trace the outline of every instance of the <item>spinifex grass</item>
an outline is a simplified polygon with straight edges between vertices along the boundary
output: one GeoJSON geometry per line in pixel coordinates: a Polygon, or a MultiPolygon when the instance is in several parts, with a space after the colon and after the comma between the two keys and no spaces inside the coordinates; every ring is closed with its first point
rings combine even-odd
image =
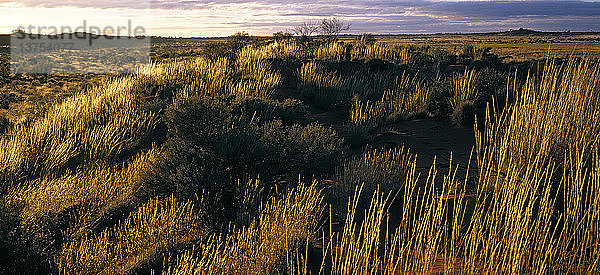
{"type": "Polygon", "coordinates": [[[228,236],[213,235],[209,237],[193,250],[188,251],[177,257],[174,264],[167,268],[166,274],[270,274],[277,271],[282,272],[295,268],[298,262],[290,261],[295,253],[301,253],[302,249],[298,249],[314,240],[317,227],[324,207],[320,193],[315,187],[301,184],[295,188],[290,190],[279,199],[272,199],[261,208],[259,217],[248,226],[243,228],[233,228],[228,236]]]}

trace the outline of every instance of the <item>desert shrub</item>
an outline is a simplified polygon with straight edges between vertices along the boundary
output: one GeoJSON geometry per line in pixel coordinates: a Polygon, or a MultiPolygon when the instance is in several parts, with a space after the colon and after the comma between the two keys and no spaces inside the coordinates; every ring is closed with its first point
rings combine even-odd
{"type": "Polygon", "coordinates": [[[171,134],[175,137],[189,142],[195,146],[207,150],[222,159],[224,167],[239,178],[247,173],[252,169],[248,166],[254,165],[255,152],[260,136],[260,132],[259,125],[251,121],[251,118],[247,118],[243,116],[231,116],[225,111],[225,107],[212,105],[211,101],[204,99],[196,98],[189,100],[178,102],[169,108],[166,112],[167,125],[171,134]]]}
{"type": "Polygon", "coordinates": [[[452,113],[450,118],[453,123],[459,126],[469,126],[473,125],[475,117],[475,113],[473,103],[467,102],[461,102],[453,107],[454,109],[452,113]]]}
{"type": "Polygon", "coordinates": [[[264,164],[260,166],[267,168],[265,172],[272,171],[278,172],[273,174],[281,174],[296,175],[299,173],[308,176],[321,176],[330,172],[337,164],[342,152],[342,142],[334,131],[317,124],[312,124],[305,126],[294,125],[290,127],[282,127],[281,121],[274,121],[265,125],[261,139],[263,146],[262,156],[259,160],[264,164]]]}
{"type": "Polygon", "coordinates": [[[449,82],[441,80],[442,81],[435,81],[431,84],[429,88],[430,92],[430,96],[427,103],[427,112],[431,117],[435,117],[439,118],[444,117],[448,117],[452,113],[452,109],[450,103],[448,99],[450,95],[450,86],[449,82]]]}
{"type": "Polygon", "coordinates": [[[368,126],[352,124],[345,128],[344,137],[344,144],[348,147],[352,149],[361,148],[368,140],[370,128],[368,126]]]}
{"type": "Polygon", "coordinates": [[[234,58],[238,52],[247,46],[255,44],[259,41],[254,37],[245,32],[237,32],[233,34],[228,37],[227,41],[219,41],[207,42],[202,44],[202,56],[212,60],[216,60],[220,58],[234,58]]]}
{"type": "Polygon", "coordinates": [[[248,100],[244,100],[236,103],[231,106],[231,114],[235,115],[239,115],[243,114],[252,117],[266,121],[277,119],[281,120],[285,124],[307,124],[310,120],[308,109],[302,102],[292,99],[286,99],[282,101],[269,101],[257,99],[252,99],[248,100]]]}
{"type": "Polygon", "coordinates": [[[220,230],[237,216],[237,206],[234,201],[236,189],[236,185],[234,181],[226,171],[222,160],[212,152],[180,138],[172,138],[162,145],[160,153],[151,164],[154,170],[143,178],[144,184],[137,192],[137,196],[150,197],[162,194],[173,194],[177,199],[190,200],[202,207],[204,214],[203,220],[205,225],[215,230],[220,230]],[[200,194],[203,201],[198,201],[200,194]]]}
{"type": "Polygon", "coordinates": [[[235,53],[241,49],[245,46],[250,44],[256,40],[256,39],[247,33],[248,32],[240,31],[242,32],[237,32],[229,36],[228,40],[232,47],[230,51],[233,53],[235,53]]]}
{"type": "Polygon", "coordinates": [[[0,109],[8,109],[11,103],[18,102],[20,99],[18,94],[10,92],[10,93],[6,91],[1,91],[0,94],[0,109]]]}
{"type": "Polygon", "coordinates": [[[503,67],[502,61],[501,60],[497,54],[489,53],[493,49],[489,47],[485,47],[487,48],[484,48],[480,55],[478,60],[473,61],[470,65],[471,68],[477,69],[492,68],[496,68],[498,69],[503,67]]]}
{"type": "Polygon", "coordinates": [[[294,58],[270,58],[271,67],[274,71],[278,72],[281,76],[281,83],[283,87],[296,88],[298,85],[298,75],[297,73],[302,64],[301,60],[294,58]]]}
{"type": "Polygon", "coordinates": [[[480,59],[483,49],[477,47],[477,46],[467,43],[466,43],[462,45],[457,53],[457,64],[469,65],[475,60],[480,59]]]}
{"type": "Polygon", "coordinates": [[[4,256],[0,258],[0,270],[5,273],[15,273],[19,274],[32,273],[47,274],[53,271],[47,254],[39,250],[35,245],[40,242],[37,240],[23,238],[15,232],[20,222],[19,213],[19,207],[11,205],[4,198],[0,204],[0,253],[4,256]]]}
{"type": "Polygon", "coordinates": [[[321,175],[330,167],[337,158],[342,149],[340,140],[334,131],[315,124],[304,126],[296,125],[284,126],[281,120],[266,121],[263,125],[253,118],[254,113],[245,115],[233,115],[224,113],[222,108],[207,106],[207,102],[200,100],[178,103],[167,111],[167,117],[169,128],[175,135],[208,150],[223,159],[223,165],[234,175],[238,178],[250,173],[254,175],[259,174],[268,177],[279,175],[299,173],[310,175],[321,175]]]}
{"type": "Polygon", "coordinates": [[[452,64],[456,64],[457,60],[456,55],[448,52],[448,51],[440,49],[433,49],[431,52],[432,59],[437,63],[440,69],[452,64]]]}
{"type": "Polygon", "coordinates": [[[176,101],[173,105],[169,106],[165,112],[165,120],[170,133],[175,136],[199,145],[204,146],[214,142],[218,133],[228,117],[221,104],[203,97],[188,98],[190,99],[176,101]]]}
{"type": "Polygon", "coordinates": [[[9,119],[4,116],[5,115],[0,115],[0,136],[3,135],[6,131],[12,127],[12,124],[9,119]]]}
{"type": "Polygon", "coordinates": [[[475,81],[475,87],[477,95],[473,103],[473,112],[480,120],[482,122],[485,116],[487,105],[493,101],[496,106],[499,110],[503,109],[506,104],[507,95],[514,94],[514,93],[507,94],[507,83],[509,76],[505,73],[490,68],[486,68],[478,72],[478,75],[475,81]]]}

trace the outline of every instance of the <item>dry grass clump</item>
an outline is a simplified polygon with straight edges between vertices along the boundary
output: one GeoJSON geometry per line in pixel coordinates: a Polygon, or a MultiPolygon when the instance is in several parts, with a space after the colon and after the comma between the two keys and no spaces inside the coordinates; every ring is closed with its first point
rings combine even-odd
{"type": "Polygon", "coordinates": [[[362,186],[362,192],[369,196],[378,190],[386,193],[399,190],[403,184],[407,181],[407,177],[415,176],[414,174],[413,167],[416,156],[410,153],[410,150],[403,147],[385,150],[371,149],[366,149],[360,157],[356,157],[343,163],[336,174],[337,184],[327,189],[328,200],[331,204],[335,215],[342,218],[346,213],[349,198],[351,198],[357,187],[362,186]]]}
{"type": "Polygon", "coordinates": [[[62,232],[61,236],[48,236],[61,239],[57,241],[67,240],[80,237],[88,232],[109,216],[111,212],[122,207],[135,204],[138,199],[144,199],[140,191],[148,188],[145,181],[156,173],[155,164],[162,155],[155,149],[148,152],[141,154],[132,161],[119,167],[108,167],[104,165],[91,166],[86,169],[54,179],[38,179],[24,183],[19,187],[12,188],[5,197],[5,203],[20,207],[20,222],[23,229],[27,232],[35,234],[44,234],[48,227],[53,228],[63,221],[65,215],[76,215],[76,219],[70,221],[69,228],[62,232]]]}
{"type": "MultiPolygon", "coordinates": [[[[80,93],[50,108],[44,116],[28,124],[13,128],[0,138],[0,194],[15,221],[6,227],[11,237],[1,235],[11,245],[24,245],[40,258],[38,264],[46,258],[49,272],[59,265],[51,262],[63,243],[80,243],[95,231],[110,227],[152,197],[174,193],[178,197],[190,197],[203,186],[186,178],[193,175],[180,175],[184,170],[167,169],[165,164],[177,162],[161,145],[168,138],[163,112],[175,99],[182,100],[195,96],[211,96],[215,102],[233,97],[243,100],[252,99],[268,99],[271,92],[280,82],[279,74],[270,70],[267,61],[245,62],[222,59],[213,61],[203,58],[151,65],[140,69],[138,73],[107,80],[92,90],[80,93]]],[[[192,167],[207,181],[221,177],[212,176],[212,169],[207,163],[205,167],[192,167]]]]}
{"type": "Polygon", "coordinates": [[[450,107],[452,110],[451,118],[456,125],[471,125],[474,120],[474,103],[477,97],[476,82],[479,74],[474,70],[465,70],[465,73],[454,75],[450,80],[450,95],[449,99],[450,107]]]}
{"type": "Polygon", "coordinates": [[[248,45],[241,49],[237,55],[238,59],[249,60],[256,60],[277,58],[286,59],[296,59],[305,60],[309,59],[333,62],[339,62],[355,60],[362,60],[366,61],[376,59],[389,61],[398,65],[411,64],[415,62],[414,49],[381,42],[367,45],[359,42],[350,43],[346,42],[321,42],[314,46],[307,45],[293,40],[288,40],[284,41],[274,41],[265,45],[248,45]]]}
{"type": "Polygon", "coordinates": [[[313,54],[315,59],[320,60],[324,60],[332,62],[340,62],[348,59],[347,56],[348,51],[350,48],[343,43],[339,42],[334,42],[330,43],[324,43],[318,46],[315,50],[313,54]]]}
{"type": "Polygon", "coordinates": [[[243,48],[238,54],[238,59],[247,60],[251,60],[270,59],[274,58],[287,59],[304,59],[309,57],[309,52],[304,50],[304,47],[299,42],[293,41],[287,40],[289,41],[275,41],[272,43],[263,46],[249,45],[243,48]]]}
{"type": "Polygon", "coordinates": [[[62,103],[49,110],[45,117],[34,122],[29,126],[22,126],[12,130],[0,140],[1,147],[0,152],[1,165],[0,170],[0,177],[6,182],[14,182],[59,173],[84,161],[107,160],[116,158],[140,145],[151,133],[158,123],[158,116],[150,110],[145,110],[140,105],[140,95],[135,94],[129,87],[134,84],[135,79],[121,79],[89,93],[78,95],[66,100],[62,103]]]}
{"type": "Polygon", "coordinates": [[[151,139],[160,119],[156,111],[146,106],[147,99],[159,99],[177,97],[188,97],[192,94],[217,97],[267,98],[280,81],[280,77],[277,73],[270,71],[265,61],[232,63],[228,58],[212,61],[202,58],[194,60],[152,65],[142,68],[138,74],[108,81],[92,91],[74,96],[55,106],[46,113],[45,117],[34,122],[29,126],[19,127],[11,131],[0,140],[0,179],[7,182],[17,182],[60,173],[83,162],[100,160],[109,161],[119,158],[145,144],[151,139]]]}
{"type": "Polygon", "coordinates": [[[300,94],[310,99],[319,106],[327,109],[341,105],[347,102],[354,94],[367,93],[372,89],[369,86],[369,79],[363,76],[357,74],[351,75],[341,75],[334,71],[327,70],[321,62],[315,61],[309,61],[301,66],[298,72],[300,94]]]}
{"type": "Polygon", "coordinates": [[[164,274],[204,274],[208,273],[241,274],[271,274],[275,272],[284,272],[289,268],[294,268],[294,265],[287,267],[292,262],[291,254],[298,252],[300,247],[312,242],[324,207],[320,193],[316,187],[301,184],[278,199],[272,199],[263,206],[257,219],[248,226],[240,229],[235,229],[227,236],[214,235],[205,240],[193,250],[184,253],[178,257],[173,265],[169,266],[164,274]]]}
{"type": "Polygon", "coordinates": [[[367,198],[371,196],[370,202],[366,208],[361,207],[363,187],[357,185],[355,194],[348,204],[348,211],[343,230],[330,236],[328,246],[333,274],[370,274],[374,273],[393,274],[404,273],[457,272],[453,268],[458,266],[459,238],[462,229],[465,210],[463,200],[465,192],[455,178],[453,170],[443,177],[442,190],[435,190],[436,169],[433,165],[424,185],[418,183],[418,177],[414,169],[416,161],[412,159],[405,164],[413,167],[406,172],[406,177],[398,183],[398,187],[395,192],[381,192],[378,188],[372,193],[367,193],[367,198]],[[457,197],[449,202],[446,197],[457,197]],[[435,269],[441,263],[445,268],[435,269]],[[356,211],[364,208],[364,214],[356,211]]]}
{"type": "Polygon", "coordinates": [[[525,170],[530,164],[538,160],[542,162],[561,161],[570,148],[578,150],[594,150],[598,143],[598,135],[600,128],[598,117],[600,110],[598,91],[600,88],[599,81],[600,68],[597,63],[589,60],[571,60],[562,66],[551,62],[544,67],[544,72],[538,77],[530,76],[516,96],[515,103],[506,111],[493,118],[488,118],[489,122],[485,129],[476,139],[480,145],[480,163],[493,166],[501,172],[508,161],[516,163],[517,168],[525,170]]]}
{"type": "Polygon", "coordinates": [[[382,194],[378,192],[373,194],[368,210],[366,210],[364,220],[360,223],[355,220],[357,207],[361,195],[361,191],[358,187],[356,192],[348,205],[348,212],[343,230],[340,234],[332,234],[330,237],[330,245],[327,247],[331,254],[331,274],[366,274],[381,273],[385,269],[393,266],[388,257],[393,255],[392,251],[387,251],[388,247],[381,248],[380,237],[388,232],[382,232],[382,226],[386,217],[390,196],[382,194]]]}
{"type": "Polygon", "coordinates": [[[176,91],[176,96],[185,98],[194,95],[199,95],[219,98],[232,96],[242,98],[268,98],[270,94],[281,82],[281,76],[277,73],[270,70],[269,64],[266,60],[258,59],[244,59],[238,58],[234,60],[222,57],[214,60],[202,57],[193,59],[149,66],[140,72],[142,74],[171,85],[171,94],[176,91]]]}
{"type": "Polygon", "coordinates": [[[342,82],[342,78],[338,74],[334,72],[330,72],[326,71],[324,67],[320,63],[316,62],[308,62],[303,64],[298,73],[301,86],[312,86],[316,88],[332,88],[341,86],[342,82]]]}
{"type": "Polygon", "coordinates": [[[13,263],[8,272],[37,263],[47,273],[139,273],[156,271],[168,274],[223,273],[227,274],[304,273],[311,271],[336,274],[409,273],[597,273],[600,268],[600,80],[600,65],[596,60],[572,59],[564,63],[547,61],[540,73],[529,75],[520,87],[515,79],[506,89],[506,106],[501,109],[493,101],[476,134],[477,169],[461,176],[452,161],[446,174],[439,176],[434,163],[424,179],[416,170],[416,157],[406,148],[367,149],[359,156],[344,160],[344,147],[334,128],[310,122],[309,109],[299,101],[278,101],[271,98],[272,90],[281,87],[282,77],[273,66],[272,59],[295,59],[299,92],[319,107],[337,107],[350,114],[350,127],[368,129],[397,119],[428,113],[435,96],[461,115],[478,100],[496,95],[499,73],[469,70],[448,79],[417,75],[412,69],[430,65],[433,57],[413,48],[394,47],[380,43],[357,45],[342,43],[302,44],[293,40],[260,45],[238,44],[240,51],[218,58],[198,58],[148,65],[135,74],[110,79],[95,89],[78,94],[49,109],[43,118],[8,129],[0,138],[0,190],[1,206],[0,248],[8,248],[13,263]],[[329,232],[324,228],[322,257],[315,257],[322,214],[328,203],[331,208],[329,232]],[[313,185],[295,184],[298,176],[315,178],[313,185]],[[322,193],[316,181],[335,176],[322,193]],[[476,179],[467,186],[470,173],[477,173],[476,179]],[[339,230],[333,226],[339,222],[344,226],[339,230]]]}
{"type": "Polygon", "coordinates": [[[470,247],[482,247],[471,251],[467,256],[476,261],[486,261],[490,271],[534,272],[544,272],[548,270],[576,272],[597,270],[599,256],[597,232],[598,199],[597,185],[598,125],[598,75],[600,71],[598,65],[588,60],[571,60],[561,66],[549,61],[540,77],[530,77],[517,96],[516,102],[503,113],[487,120],[486,130],[477,135],[479,172],[478,200],[490,201],[475,210],[473,219],[479,222],[473,225],[470,247]],[[496,243],[505,248],[506,253],[494,250],[488,243],[496,243]]]}
{"type": "MultiPolygon", "coordinates": [[[[596,77],[599,68],[586,60],[572,60],[562,66],[549,63],[538,81],[531,79],[519,92],[516,102],[498,116],[488,116],[485,132],[477,135],[478,162],[479,166],[476,195],[472,196],[466,193],[465,184],[457,180],[453,169],[444,177],[441,185],[434,183],[436,171],[433,166],[424,187],[407,181],[401,188],[395,202],[399,204],[398,217],[389,220],[390,224],[399,223],[386,233],[384,242],[376,244],[387,224],[380,211],[385,211],[386,196],[376,194],[362,222],[353,222],[354,211],[350,207],[343,233],[329,245],[340,249],[332,249],[334,273],[408,272],[493,273],[542,273],[553,272],[596,273],[600,267],[599,230],[600,206],[598,170],[597,107],[598,88],[596,77]],[[548,131],[546,135],[536,133],[548,131]]],[[[390,209],[393,218],[394,210],[390,209]]]]}
{"type": "Polygon", "coordinates": [[[451,92],[450,100],[450,104],[452,108],[457,108],[458,105],[463,104],[472,104],[476,96],[477,96],[476,91],[475,83],[478,76],[477,72],[474,70],[465,70],[464,73],[453,76],[450,81],[451,85],[450,94],[451,92]]]}
{"type": "Polygon", "coordinates": [[[415,77],[411,77],[403,74],[395,80],[393,84],[381,85],[385,88],[380,93],[382,98],[376,102],[355,100],[350,110],[350,120],[357,125],[377,125],[388,120],[395,120],[426,113],[429,102],[430,92],[428,88],[415,77]]]}
{"type": "Polygon", "coordinates": [[[394,47],[385,43],[379,42],[370,45],[362,46],[364,47],[357,46],[353,47],[350,53],[351,59],[370,60],[374,59],[385,60],[392,62],[399,65],[408,64],[412,63],[412,56],[408,48],[404,47],[394,47]]]}
{"type": "Polygon", "coordinates": [[[151,260],[158,254],[175,245],[183,243],[188,243],[203,236],[203,231],[200,227],[200,219],[190,202],[180,202],[172,197],[162,199],[154,199],[139,208],[126,219],[112,228],[107,229],[98,234],[64,244],[60,253],[56,260],[59,273],[81,273],[85,274],[94,273],[116,273],[121,274],[128,273],[151,260]]]}

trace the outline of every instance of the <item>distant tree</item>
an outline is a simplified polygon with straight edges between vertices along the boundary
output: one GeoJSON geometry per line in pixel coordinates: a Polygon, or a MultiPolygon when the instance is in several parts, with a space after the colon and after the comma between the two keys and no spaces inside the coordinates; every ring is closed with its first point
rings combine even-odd
{"type": "Polygon", "coordinates": [[[285,40],[290,39],[292,38],[294,34],[289,32],[284,32],[281,31],[277,32],[272,34],[272,35],[275,40],[285,40]]]}
{"type": "Polygon", "coordinates": [[[319,31],[321,26],[316,22],[310,21],[305,21],[299,25],[295,27],[291,30],[295,35],[302,37],[309,37],[315,34],[319,31]]]}
{"type": "Polygon", "coordinates": [[[329,19],[323,19],[319,25],[320,33],[325,36],[328,41],[335,41],[342,32],[350,30],[351,24],[344,21],[336,17],[333,17],[329,19]]]}
{"type": "Polygon", "coordinates": [[[229,40],[233,42],[242,41],[248,41],[252,39],[252,38],[248,33],[244,31],[239,31],[241,32],[237,32],[229,36],[229,40]]]}
{"type": "Polygon", "coordinates": [[[230,36],[228,40],[231,45],[233,50],[236,51],[251,43],[256,40],[255,39],[255,38],[244,31],[240,31],[242,32],[237,32],[230,36]]]}

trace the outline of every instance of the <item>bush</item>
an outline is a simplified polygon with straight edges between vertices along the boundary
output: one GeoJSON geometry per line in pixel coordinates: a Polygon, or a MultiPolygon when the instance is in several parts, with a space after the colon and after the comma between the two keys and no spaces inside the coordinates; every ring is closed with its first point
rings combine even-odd
{"type": "Polygon", "coordinates": [[[0,135],[4,134],[4,132],[5,132],[12,127],[12,124],[10,120],[3,115],[0,115],[0,135]]]}
{"type": "Polygon", "coordinates": [[[346,146],[353,149],[360,148],[368,141],[369,130],[369,126],[352,124],[346,129],[344,141],[346,146]]]}
{"type": "Polygon", "coordinates": [[[263,150],[261,160],[264,162],[262,166],[266,173],[284,175],[295,176],[299,173],[308,176],[321,176],[330,172],[338,163],[342,150],[342,140],[339,139],[334,131],[317,124],[311,124],[307,126],[294,125],[289,127],[282,127],[281,121],[274,121],[264,126],[264,131],[261,141],[263,150]]]}
{"type": "Polygon", "coordinates": [[[285,125],[298,124],[307,124],[310,120],[308,109],[302,102],[292,99],[286,99],[283,101],[274,101],[258,99],[246,99],[234,104],[230,107],[232,115],[243,115],[264,121],[267,121],[275,119],[280,119],[285,125]]]}
{"type": "Polygon", "coordinates": [[[261,175],[268,178],[287,175],[292,176],[299,173],[309,175],[322,175],[334,164],[342,150],[341,141],[333,130],[325,128],[317,124],[313,124],[306,126],[295,124],[287,127],[278,117],[286,118],[287,122],[291,123],[295,120],[306,120],[307,113],[303,106],[298,101],[270,102],[259,100],[252,100],[244,101],[230,107],[235,111],[228,113],[221,107],[211,105],[204,100],[197,99],[178,103],[166,112],[167,124],[173,136],[190,142],[199,148],[203,148],[222,159],[224,167],[235,178],[243,178],[249,174],[253,176],[261,175]],[[254,117],[254,112],[249,115],[250,110],[254,110],[259,118],[262,112],[262,119],[254,117]]]}
{"type": "Polygon", "coordinates": [[[427,112],[431,117],[435,117],[439,118],[443,117],[445,118],[449,116],[452,112],[452,108],[449,101],[450,93],[450,85],[448,81],[437,81],[432,84],[430,88],[431,92],[427,105],[427,112]]]}
{"type": "Polygon", "coordinates": [[[451,121],[452,119],[453,123],[459,126],[469,126],[473,125],[475,113],[474,112],[474,107],[472,103],[466,102],[461,102],[457,104],[456,104],[454,108],[453,112],[451,116],[451,121]]]}

